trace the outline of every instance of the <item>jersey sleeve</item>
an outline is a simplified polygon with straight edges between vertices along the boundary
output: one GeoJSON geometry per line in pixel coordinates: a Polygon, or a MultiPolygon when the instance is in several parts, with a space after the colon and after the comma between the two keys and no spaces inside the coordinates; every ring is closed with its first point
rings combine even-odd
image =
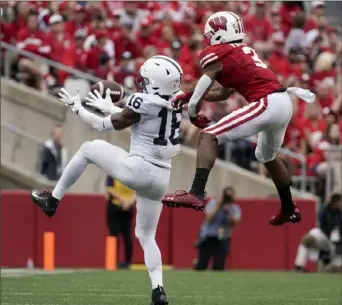
{"type": "Polygon", "coordinates": [[[217,50],[218,49],[214,47],[216,46],[210,46],[201,51],[200,56],[200,64],[202,69],[206,69],[204,68],[209,64],[211,64],[219,60],[219,56],[217,50]]]}

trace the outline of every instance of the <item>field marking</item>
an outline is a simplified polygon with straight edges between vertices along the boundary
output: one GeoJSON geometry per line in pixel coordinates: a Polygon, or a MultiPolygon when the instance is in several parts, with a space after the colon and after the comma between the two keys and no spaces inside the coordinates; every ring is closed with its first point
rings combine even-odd
{"type": "Polygon", "coordinates": [[[51,271],[46,271],[42,269],[35,269],[31,270],[27,269],[3,269],[2,267],[1,272],[1,278],[10,278],[36,276],[46,276],[54,275],[69,274],[81,272],[92,272],[99,271],[96,269],[58,269],[51,271]]]}
{"type": "MultiPolygon", "coordinates": [[[[113,290],[111,290],[112,293],[103,294],[101,290],[96,293],[88,293],[90,292],[82,293],[43,293],[21,292],[15,292],[11,293],[11,292],[5,293],[9,295],[28,296],[38,296],[36,295],[45,296],[51,296],[51,295],[64,297],[77,296],[90,296],[95,297],[101,295],[101,297],[120,297],[126,298],[124,297],[135,298],[147,298],[151,296],[147,294],[118,294],[113,290]]],[[[299,298],[283,297],[279,297],[285,301],[307,301],[324,302],[334,300],[329,298],[299,298]]],[[[226,299],[226,296],[218,296],[220,295],[212,296],[206,296],[206,297],[198,295],[194,295],[192,296],[182,296],[182,298],[191,299],[203,299],[201,300],[208,299],[226,299]]],[[[240,299],[247,301],[259,300],[261,299],[265,300],[265,296],[259,296],[261,297],[253,296],[245,297],[240,299]]],[[[176,298],[180,296],[174,295],[168,295],[169,298],[176,298]]],[[[19,305],[27,305],[25,304],[16,304],[19,305]]],[[[49,305],[48,303],[44,305],[49,305]]],[[[4,305],[6,304],[0,303],[4,305]]]]}

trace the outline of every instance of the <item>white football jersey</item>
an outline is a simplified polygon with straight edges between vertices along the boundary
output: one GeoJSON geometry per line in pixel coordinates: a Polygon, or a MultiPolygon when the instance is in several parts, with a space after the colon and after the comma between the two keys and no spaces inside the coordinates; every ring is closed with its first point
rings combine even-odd
{"type": "Polygon", "coordinates": [[[171,158],[180,152],[179,134],[179,129],[182,116],[182,109],[177,110],[173,109],[171,102],[164,99],[157,95],[140,93],[135,93],[127,98],[126,103],[126,107],[141,115],[141,119],[140,122],[132,126],[130,149],[129,155],[140,156],[152,163],[161,166],[171,168],[171,158]]]}

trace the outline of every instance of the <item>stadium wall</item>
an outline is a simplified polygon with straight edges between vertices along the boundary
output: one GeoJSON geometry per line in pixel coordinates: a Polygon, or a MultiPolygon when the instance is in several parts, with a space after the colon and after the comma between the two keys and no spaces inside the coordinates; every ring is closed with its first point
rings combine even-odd
{"type": "MultiPolygon", "coordinates": [[[[54,218],[48,218],[43,215],[40,210],[31,204],[29,192],[9,191],[3,191],[1,195],[1,258],[0,265],[10,267],[24,267],[29,258],[33,259],[36,266],[41,266],[43,259],[43,233],[47,231],[54,231],[56,241],[56,267],[62,267],[103,268],[105,259],[105,239],[107,232],[105,221],[105,198],[100,195],[67,195],[54,218]]],[[[304,200],[297,201],[304,215],[303,221],[297,225],[288,225],[278,228],[273,228],[268,225],[268,218],[273,215],[279,204],[277,200],[271,199],[240,199],[237,203],[241,206],[243,215],[242,223],[234,231],[231,254],[228,260],[228,269],[275,270],[290,270],[293,266],[293,261],[300,238],[310,229],[315,226],[316,205],[314,201],[304,200]]],[[[192,210],[164,208],[157,234],[157,240],[163,255],[163,263],[179,268],[191,268],[193,261],[196,257],[196,250],[194,246],[200,226],[203,220],[203,214],[192,210]]],[[[133,263],[143,263],[143,253],[137,240],[135,238],[133,263]]]]}

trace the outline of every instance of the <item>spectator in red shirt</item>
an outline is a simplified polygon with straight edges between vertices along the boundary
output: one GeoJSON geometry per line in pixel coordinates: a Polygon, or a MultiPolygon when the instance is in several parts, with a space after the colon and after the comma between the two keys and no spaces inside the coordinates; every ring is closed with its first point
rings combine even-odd
{"type": "Polygon", "coordinates": [[[126,51],[121,54],[120,64],[114,70],[114,80],[120,84],[124,84],[125,83],[125,79],[129,77],[136,77],[135,69],[134,65],[132,61],[133,57],[132,53],[128,51],[126,51]]]}
{"type": "Polygon", "coordinates": [[[111,39],[115,41],[117,41],[123,34],[123,29],[121,24],[120,21],[121,16],[120,11],[116,10],[111,14],[109,15],[109,19],[107,19],[106,26],[109,31],[111,34],[111,39]]]}
{"type": "Polygon", "coordinates": [[[50,17],[49,22],[49,31],[47,34],[47,40],[49,44],[51,47],[51,54],[50,56],[52,60],[59,62],[61,62],[61,61],[63,54],[69,46],[70,42],[69,37],[66,37],[64,30],[64,21],[61,15],[54,15],[50,17]]]}
{"type": "Polygon", "coordinates": [[[282,20],[280,14],[279,8],[272,8],[271,13],[271,22],[273,29],[274,32],[282,32],[284,35],[285,31],[283,27],[282,20]]]}
{"type": "Polygon", "coordinates": [[[74,9],[72,16],[72,19],[67,22],[66,21],[65,30],[67,34],[68,35],[72,37],[77,29],[86,28],[87,28],[87,19],[85,7],[78,4],[77,4],[74,9]]]}
{"type": "Polygon", "coordinates": [[[95,33],[95,35],[97,43],[91,47],[87,54],[85,63],[86,69],[88,69],[90,72],[95,71],[98,67],[101,54],[104,53],[108,54],[105,48],[108,39],[107,36],[107,32],[103,30],[100,30],[95,33]]]}
{"type": "MultiPolygon", "coordinates": [[[[90,23],[87,27],[86,34],[87,32],[88,36],[85,41],[84,47],[86,51],[89,51],[92,45],[96,44],[96,37],[95,33],[102,30],[105,30],[105,20],[103,16],[99,14],[95,14],[90,17],[90,23]]],[[[109,37],[110,35],[106,29],[106,36],[109,37]]]]}
{"type": "Polygon", "coordinates": [[[115,48],[115,56],[116,62],[120,61],[121,57],[120,57],[123,52],[128,51],[132,54],[132,58],[136,59],[137,58],[141,55],[142,51],[138,45],[135,40],[135,36],[131,25],[127,24],[126,24],[123,29],[123,33],[121,36],[114,40],[115,48]]]}
{"type": "Polygon", "coordinates": [[[270,68],[278,75],[285,77],[285,78],[289,76],[291,72],[291,68],[289,60],[287,56],[285,55],[284,50],[284,46],[285,40],[282,32],[278,32],[273,35],[274,50],[269,56],[267,59],[270,68]]]}
{"type": "Polygon", "coordinates": [[[12,34],[10,26],[10,24],[0,21],[0,30],[1,28],[0,37],[1,41],[3,41],[7,43],[13,43],[15,42],[15,38],[12,34]]]}
{"type": "Polygon", "coordinates": [[[315,29],[318,27],[317,18],[323,16],[325,16],[325,5],[324,1],[312,1],[311,6],[312,6],[312,10],[310,15],[311,17],[307,19],[304,30],[307,32],[311,30],[315,29]]]}
{"type": "Polygon", "coordinates": [[[110,64],[110,58],[108,54],[106,53],[101,53],[99,57],[99,65],[97,69],[95,71],[95,75],[100,78],[105,80],[109,80],[113,79],[113,76],[111,76],[112,72],[111,74],[112,70],[110,64]]]}
{"type": "Polygon", "coordinates": [[[92,35],[93,34],[97,31],[103,29],[105,29],[105,20],[103,16],[104,15],[99,14],[95,14],[90,17],[90,22],[88,26],[87,27],[88,30],[87,31],[88,35],[92,35]]]}
{"type": "Polygon", "coordinates": [[[328,79],[324,79],[326,80],[319,82],[319,83],[316,88],[317,88],[316,97],[317,95],[317,102],[321,105],[322,109],[326,108],[331,108],[333,104],[334,100],[334,98],[332,92],[334,85],[334,83],[328,79]]]}
{"type": "Polygon", "coordinates": [[[188,74],[194,77],[196,72],[196,69],[194,65],[193,59],[191,58],[191,54],[189,49],[187,45],[182,43],[180,40],[173,40],[171,44],[171,57],[179,63],[183,70],[183,74],[188,74]]]}
{"type": "MultiPolygon", "coordinates": [[[[293,116],[287,128],[285,133],[283,147],[297,153],[304,155],[306,155],[307,144],[305,138],[304,131],[296,118],[298,116],[294,115],[293,116]]],[[[297,160],[285,155],[282,155],[282,159],[285,163],[292,175],[296,172],[296,169],[300,167],[300,163],[297,160]]]]}
{"type": "Polygon", "coordinates": [[[257,50],[264,51],[269,50],[271,46],[270,42],[271,36],[273,32],[273,28],[270,22],[266,16],[266,8],[267,4],[263,1],[256,1],[256,8],[255,15],[250,16],[246,17],[245,24],[247,32],[251,33],[254,41],[254,46],[257,50]]]}
{"type": "Polygon", "coordinates": [[[14,9],[14,13],[13,20],[10,24],[9,27],[9,31],[11,34],[13,38],[17,37],[17,34],[26,27],[26,21],[31,10],[31,6],[29,2],[27,1],[19,1],[15,4],[14,9]]]}
{"type": "Polygon", "coordinates": [[[284,139],[284,147],[291,150],[292,151],[305,155],[306,153],[306,144],[304,132],[303,128],[300,125],[294,114],[287,128],[284,139]]]}
{"type": "Polygon", "coordinates": [[[157,50],[158,48],[158,53],[168,56],[171,56],[171,44],[175,37],[174,31],[172,27],[167,25],[164,25],[161,30],[161,35],[159,40],[158,41],[157,50]]]}
{"type": "MultiPolygon", "coordinates": [[[[18,33],[17,38],[18,38],[17,47],[36,54],[38,55],[47,57],[50,56],[51,46],[47,44],[47,38],[45,34],[38,29],[38,14],[35,12],[31,12],[27,18],[26,28],[23,29],[18,33]]],[[[19,58],[18,65],[19,71],[29,73],[29,82],[32,82],[32,86],[39,89],[43,91],[47,91],[47,85],[43,78],[48,74],[41,72],[41,68],[42,64],[28,58],[21,57],[19,58]]]]}
{"type": "MultiPolygon", "coordinates": [[[[86,32],[83,28],[75,32],[73,39],[70,46],[62,55],[61,63],[65,65],[72,67],[78,70],[85,71],[86,69],[85,65],[87,54],[83,47],[86,36],[86,32]]],[[[58,73],[58,81],[61,86],[69,75],[65,71],[59,70],[58,73]]]]}
{"type": "Polygon", "coordinates": [[[158,43],[157,38],[153,35],[153,31],[152,24],[148,19],[144,19],[141,24],[141,26],[140,30],[137,34],[136,42],[141,48],[143,51],[147,46],[152,45],[157,45],[158,43]]]}
{"type": "Polygon", "coordinates": [[[196,27],[195,18],[195,13],[193,9],[189,7],[185,9],[184,14],[182,21],[176,22],[174,22],[173,27],[175,31],[175,33],[177,37],[178,38],[184,42],[190,38],[193,34],[196,27]]]}
{"type": "Polygon", "coordinates": [[[292,25],[292,21],[293,17],[296,13],[304,11],[303,10],[303,3],[298,1],[282,1],[282,3],[280,9],[280,13],[282,20],[282,27],[284,31],[286,37],[289,33],[292,25]]]}
{"type": "Polygon", "coordinates": [[[303,129],[305,134],[306,139],[310,149],[312,150],[316,145],[322,138],[326,129],[327,125],[326,121],[322,118],[322,109],[318,103],[314,103],[310,104],[306,104],[306,117],[300,121],[300,125],[303,129]]]}

